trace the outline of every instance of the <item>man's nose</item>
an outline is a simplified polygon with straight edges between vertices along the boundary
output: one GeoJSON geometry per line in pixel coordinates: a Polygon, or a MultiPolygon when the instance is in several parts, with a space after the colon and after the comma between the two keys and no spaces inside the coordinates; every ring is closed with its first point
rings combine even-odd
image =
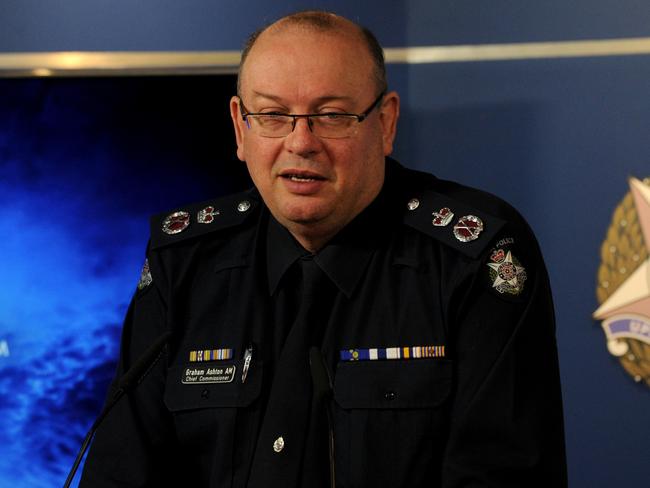
{"type": "Polygon", "coordinates": [[[302,155],[317,152],[321,147],[322,141],[312,132],[309,119],[306,117],[295,118],[295,123],[293,131],[285,138],[285,146],[290,152],[302,155]]]}

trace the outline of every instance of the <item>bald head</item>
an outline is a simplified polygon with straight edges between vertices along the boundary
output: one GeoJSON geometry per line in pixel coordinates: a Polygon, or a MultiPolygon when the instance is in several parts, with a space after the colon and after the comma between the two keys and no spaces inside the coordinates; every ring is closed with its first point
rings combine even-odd
{"type": "Polygon", "coordinates": [[[386,72],[383,51],[374,34],[369,30],[343,17],[330,12],[318,11],[304,11],[288,15],[267,26],[260,29],[251,34],[245,43],[240,63],[237,84],[237,92],[241,95],[241,83],[246,62],[250,53],[259,39],[266,36],[280,33],[291,28],[303,29],[317,33],[325,33],[337,36],[359,39],[361,50],[365,50],[373,65],[373,76],[378,92],[383,92],[387,90],[386,72]]]}

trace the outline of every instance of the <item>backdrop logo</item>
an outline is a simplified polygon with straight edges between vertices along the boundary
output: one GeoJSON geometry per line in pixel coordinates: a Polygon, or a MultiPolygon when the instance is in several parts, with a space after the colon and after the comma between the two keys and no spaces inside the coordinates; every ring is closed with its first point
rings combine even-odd
{"type": "Polygon", "coordinates": [[[644,382],[650,387],[650,178],[646,178],[643,182],[635,178],[630,178],[630,190],[616,208],[604,242],[601,248],[601,262],[598,274],[597,296],[600,306],[593,314],[594,318],[601,321],[606,336],[608,351],[618,359],[625,370],[638,382],[644,382]]]}

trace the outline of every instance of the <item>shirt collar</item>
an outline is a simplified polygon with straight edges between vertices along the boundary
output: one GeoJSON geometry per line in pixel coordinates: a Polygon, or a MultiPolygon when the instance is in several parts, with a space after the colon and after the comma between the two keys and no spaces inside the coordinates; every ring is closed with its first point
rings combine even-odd
{"type": "Polygon", "coordinates": [[[309,254],[293,237],[288,230],[284,227],[270,214],[267,227],[266,252],[267,270],[269,289],[269,293],[273,295],[281,279],[294,262],[304,256],[309,254]]]}

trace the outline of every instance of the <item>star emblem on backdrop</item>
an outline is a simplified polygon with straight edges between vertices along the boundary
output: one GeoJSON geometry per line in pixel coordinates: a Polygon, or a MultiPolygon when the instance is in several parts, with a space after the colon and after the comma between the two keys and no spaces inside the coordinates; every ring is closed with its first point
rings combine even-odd
{"type": "Polygon", "coordinates": [[[606,239],[601,250],[603,260],[599,272],[599,286],[597,291],[601,304],[592,316],[601,322],[607,338],[607,346],[610,353],[619,358],[623,366],[637,382],[645,381],[650,387],[650,186],[636,178],[630,178],[630,198],[626,197],[616,210],[606,239]],[[616,280],[623,280],[615,287],[616,280]]]}

